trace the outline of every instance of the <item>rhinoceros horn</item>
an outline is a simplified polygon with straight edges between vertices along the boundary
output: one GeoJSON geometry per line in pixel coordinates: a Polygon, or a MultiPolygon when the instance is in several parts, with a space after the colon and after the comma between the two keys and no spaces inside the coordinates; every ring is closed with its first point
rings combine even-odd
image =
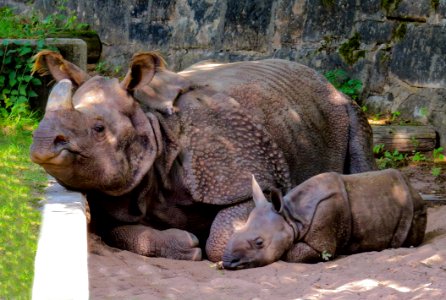
{"type": "Polygon", "coordinates": [[[49,96],[46,107],[46,112],[60,110],[67,110],[74,109],[71,99],[72,93],[72,82],[67,79],[63,79],[58,82],[53,88],[49,96]]]}
{"type": "Polygon", "coordinates": [[[260,207],[267,204],[268,202],[261,188],[256,180],[254,175],[252,175],[252,187],[253,199],[255,203],[256,207],[260,207]]]}

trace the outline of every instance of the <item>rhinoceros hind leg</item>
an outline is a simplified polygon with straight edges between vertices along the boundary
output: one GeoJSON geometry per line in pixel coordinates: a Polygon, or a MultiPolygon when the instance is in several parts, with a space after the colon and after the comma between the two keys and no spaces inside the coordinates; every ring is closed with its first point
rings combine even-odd
{"type": "Polygon", "coordinates": [[[217,262],[222,260],[223,253],[229,239],[237,228],[245,224],[251,211],[254,207],[254,201],[249,201],[247,202],[239,203],[224,209],[219,212],[213,221],[208,239],[206,243],[206,253],[210,261],[217,262]]]}
{"type": "Polygon", "coordinates": [[[354,102],[348,106],[348,112],[350,121],[348,154],[346,158],[346,164],[343,172],[347,174],[352,174],[370,171],[378,169],[374,158],[373,149],[373,145],[372,130],[365,116],[361,111],[361,108],[354,102]]]}
{"type": "Polygon", "coordinates": [[[301,242],[294,244],[292,248],[286,252],[282,258],[283,260],[288,262],[305,263],[313,263],[318,262],[322,260],[321,257],[320,253],[315,250],[305,243],[304,242],[301,242]]]}
{"type": "Polygon", "coordinates": [[[183,260],[202,260],[202,255],[201,250],[198,246],[199,242],[197,238],[189,232],[177,229],[170,229],[161,231],[142,225],[127,225],[114,228],[110,233],[107,241],[113,246],[136,253],[141,255],[155,257],[162,257],[183,260]]]}

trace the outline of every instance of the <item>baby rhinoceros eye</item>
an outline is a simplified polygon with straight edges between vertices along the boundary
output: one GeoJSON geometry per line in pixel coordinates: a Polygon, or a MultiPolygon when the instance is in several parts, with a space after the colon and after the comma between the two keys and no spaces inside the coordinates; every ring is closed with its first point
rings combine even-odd
{"type": "Polygon", "coordinates": [[[94,131],[98,133],[100,133],[104,131],[105,129],[104,125],[100,124],[95,124],[93,128],[94,131]]]}
{"type": "Polygon", "coordinates": [[[255,245],[257,249],[263,248],[263,242],[264,242],[262,238],[260,237],[259,237],[255,239],[254,242],[255,245]]]}

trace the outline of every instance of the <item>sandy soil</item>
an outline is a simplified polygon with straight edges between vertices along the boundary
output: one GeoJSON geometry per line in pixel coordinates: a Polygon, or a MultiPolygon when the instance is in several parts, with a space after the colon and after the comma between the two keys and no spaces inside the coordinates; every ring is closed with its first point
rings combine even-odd
{"type": "MultiPolygon", "coordinates": [[[[417,248],[403,248],[357,254],[338,258],[329,262],[314,264],[301,264],[278,262],[265,267],[238,271],[219,270],[208,261],[195,262],[143,257],[132,253],[103,246],[98,240],[92,239],[89,258],[90,292],[91,299],[446,299],[446,206],[437,205],[428,209],[428,221],[425,242],[417,248]]],[[[435,194],[445,193],[446,174],[435,178],[429,174],[429,166],[421,166],[404,167],[403,172],[409,176],[413,184],[421,193],[435,194]]]]}

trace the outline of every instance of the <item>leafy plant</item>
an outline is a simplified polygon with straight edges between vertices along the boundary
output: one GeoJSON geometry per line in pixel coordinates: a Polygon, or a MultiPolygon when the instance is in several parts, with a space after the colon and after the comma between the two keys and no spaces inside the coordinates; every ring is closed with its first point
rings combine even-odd
{"type": "Polygon", "coordinates": [[[426,157],[425,155],[420,153],[421,152],[415,152],[412,158],[412,161],[416,162],[425,161],[426,161],[426,157]]]}
{"type": "Polygon", "coordinates": [[[38,96],[34,89],[42,84],[41,80],[31,74],[32,66],[32,55],[45,47],[43,41],[39,41],[34,48],[29,42],[25,43],[11,43],[7,40],[4,40],[0,49],[0,86],[2,86],[0,97],[0,117],[5,118],[15,117],[27,112],[29,108],[29,99],[38,96]]]}
{"type": "Polygon", "coordinates": [[[397,150],[392,151],[394,152],[389,151],[385,151],[382,157],[378,158],[377,161],[378,167],[379,169],[394,168],[400,167],[406,164],[407,156],[406,154],[401,153],[397,150]]]}
{"type": "Polygon", "coordinates": [[[434,164],[434,165],[431,170],[432,175],[437,177],[437,176],[441,175],[442,169],[442,168],[437,165],[436,162],[437,161],[441,160],[442,162],[445,158],[445,157],[443,153],[443,147],[440,147],[433,150],[432,156],[434,164]]]}
{"type": "Polygon", "coordinates": [[[326,261],[330,260],[330,259],[332,256],[332,254],[325,250],[321,253],[321,258],[326,261]]]}
{"type": "Polygon", "coordinates": [[[329,82],[337,89],[350,97],[354,100],[358,99],[362,91],[363,85],[360,80],[350,78],[345,70],[340,69],[336,69],[326,72],[324,75],[329,82]]]}
{"type": "Polygon", "coordinates": [[[445,157],[442,152],[444,151],[443,147],[440,147],[433,150],[433,157],[434,161],[437,160],[444,160],[445,157]]]}
{"type": "Polygon", "coordinates": [[[373,149],[373,153],[378,155],[382,153],[384,150],[385,145],[383,144],[377,144],[375,145],[374,145],[373,149]]]}
{"type": "Polygon", "coordinates": [[[442,171],[441,167],[433,167],[431,170],[431,174],[436,177],[438,177],[441,173],[441,169],[442,171]]]}
{"type": "Polygon", "coordinates": [[[401,114],[401,112],[399,111],[395,111],[391,113],[391,122],[394,122],[401,114]]]}

